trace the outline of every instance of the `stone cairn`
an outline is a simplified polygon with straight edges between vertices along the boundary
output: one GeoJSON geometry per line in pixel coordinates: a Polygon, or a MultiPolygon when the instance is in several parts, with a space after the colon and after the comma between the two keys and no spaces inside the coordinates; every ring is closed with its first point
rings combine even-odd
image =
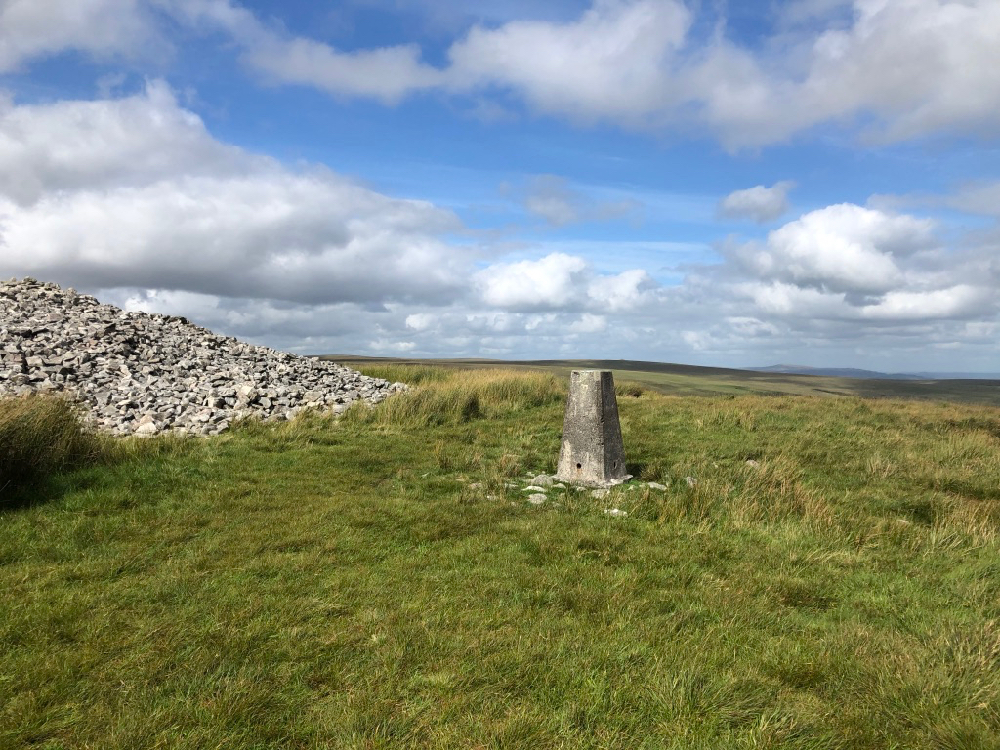
{"type": "Polygon", "coordinates": [[[252,416],[268,420],[290,419],[303,409],[312,408],[341,413],[358,399],[374,405],[392,394],[406,389],[405,385],[368,377],[336,363],[284,353],[221,336],[179,317],[125,311],[69,289],[29,278],[0,282],[0,395],[18,395],[31,392],[62,392],[84,405],[89,423],[117,435],[153,436],[166,430],[204,436],[222,433],[237,418],[252,416]]]}

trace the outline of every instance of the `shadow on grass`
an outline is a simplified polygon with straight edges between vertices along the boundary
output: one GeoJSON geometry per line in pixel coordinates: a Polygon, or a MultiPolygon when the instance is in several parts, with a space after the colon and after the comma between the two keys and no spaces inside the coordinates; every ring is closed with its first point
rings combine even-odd
{"type": "Polygon", "coordinates": [[[0,513],[12,511],[20,511],[57,501],[70,492],[87,488],[95,483],[95,476],[85,477],[89,473],[86,469],[71,472],[32,478],[32,480],[15,485],[10,484],[0,489],[0,513]]]}

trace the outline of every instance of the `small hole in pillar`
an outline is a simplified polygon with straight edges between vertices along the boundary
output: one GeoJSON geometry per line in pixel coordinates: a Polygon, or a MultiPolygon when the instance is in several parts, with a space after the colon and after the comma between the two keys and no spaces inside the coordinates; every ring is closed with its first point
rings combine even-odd
{"type": "Polygon", "coordinates": [[[612,468],[615,469],[617,468],[617,461],[616,461],[612,463],[612,468]]]}
{"type": "Polygon", "coordinates": [[[577,463],[576,466],[577,469],[581,469],[582,468],[582,464],[581,463],[577,463]]]}

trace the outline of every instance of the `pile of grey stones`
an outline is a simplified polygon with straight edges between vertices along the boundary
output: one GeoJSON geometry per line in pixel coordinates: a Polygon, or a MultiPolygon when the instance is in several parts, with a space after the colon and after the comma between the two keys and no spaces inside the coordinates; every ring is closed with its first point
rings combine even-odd
{"type": "Polygon", "coordinates": [[[204,436],[219,434],[241,417],[256,417],[266,420],[290,419],[305,408],[341,413],[357,400],[375,404],[407,387],[364,375],[332,362],[289,354],[212,333],[180,317],[125,311],[69,288],[25,278],[0,282],[0,395],[19,395],[32,392],[62,392],[83,405],[87,421],[116,435],[152,436],[165,431],[204,436]]]}

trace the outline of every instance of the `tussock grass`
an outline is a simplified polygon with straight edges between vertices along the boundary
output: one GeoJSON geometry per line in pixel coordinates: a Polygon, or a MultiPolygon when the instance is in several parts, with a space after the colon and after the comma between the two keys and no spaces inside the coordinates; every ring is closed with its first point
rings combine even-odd
{"type": "Polygon", "coordinates": [[[628,380],[617,380],[615,383],[615,390],[617,398],[627,397],[638,398],[649,390],[639,382],[628,380]]]}
{"type": "Polygon", "coordinates": [[[63,495],[47,503],[0,512],[0,747],[731,748],[992,748],[1000,735],[1000,429],[1000,409],[949,404],[819,398],[621,396],[619,406],[630,471],[667,488],[624,485],[603,496],[554,487],[541,507],[526,502],[527,477],[554,470],[560,441],[564,384],[495,371],[426,373],[409,394],[339,420],[308,413],[287,424],[248,422],[213,440],[146,440],[121,460],[64,474],[63,495]]]}
{"type": "Polygon", "coordinates": [[[0,399],[0,504],[19,490],[47,476],[95,458],[102,453],[102,442],[83,427],[76,408],[64,399],[53,396],[34,395],[25,397],[0,399]]]}

